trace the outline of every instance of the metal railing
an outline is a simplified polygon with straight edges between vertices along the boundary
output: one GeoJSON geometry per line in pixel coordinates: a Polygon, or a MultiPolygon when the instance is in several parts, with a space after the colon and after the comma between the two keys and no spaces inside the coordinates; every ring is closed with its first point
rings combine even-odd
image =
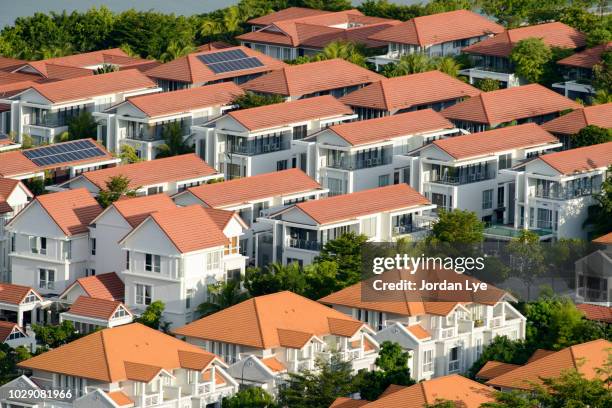
{"type": "Polygon", "coordinates": [[[290,238],[289,241],[289,247],[294,248],[309,250],[316,251],[320,251],[322,247],[322,245],[320,242],[308,240],[294,238],[290,238]]]}
{"type": "Polygon", "coordinates": [[[431,182],[454,185],[460,185],[483,181],[488,180],[495,179],[496,175],[496,171],[490,170],[489,171],[467,174],[462,174],[458,176],[446,175],[441,175],[435,172],[432,173],[431,182]]]}

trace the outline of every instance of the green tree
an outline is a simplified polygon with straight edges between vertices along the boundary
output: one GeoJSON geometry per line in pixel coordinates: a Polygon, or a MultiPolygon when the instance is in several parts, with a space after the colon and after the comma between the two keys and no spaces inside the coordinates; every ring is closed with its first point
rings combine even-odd
{"type": "Polygon", "coordinates": [[[104,209],[114,202],[125,196],[132,197],[136,195],[136,189],[130,189],[130,179],[123,175],[118,175],[110,178],[105,182],[106,188],[100,190],[97,197],[98,202],[104,209]]]}
{"type": "Polygon", "coordinates": [[[306,277],[298,263],[291,263],[287,265],[283,265],[279,263],[270,263],[262,271],[258,268],[249,268],[246,273],[244,285],[252,297],[288,290],[299,295],[304,295],[306,288],[306,277]]]}
{"type": "Polygon", "coordinates": [[[361,280],[362,264],[362,248],[368,238],[364,235],[358,235],[350,231],[336,239],[331,240],[324,244],[319,254],[314,261],[318,263],[327,261],[333,262],[338,266],[337,275],[338,281],[342,282],[343,287],[349,286],[357,283],[361,280]]]}
{"type": "Polygon", "coordinates": [[[87,111],[82,111],[76,116],[71,119],[68,123],[68,131],[70,139],[73,140],[87,138],[91,138],[96,139],[97,133],[97,123],[91,113],[87,111]]]}
{"type": "Polygon", "coordinates": [[[501,24],[509,28],[516,28],[526,21],[527,17],[532,9],[532,0],[481,0],[480,4],[483,12],[488,15],[493,17],[501,24]]]}
{"type": "Polygon", "coordinates": [[[215,313],[224,309],[242,302],[249,298],[249,294],[241,290],[240,282],[232,280],[225,282],[219,282],[215,284],[211,284],[207,286],[209,298],[207,302],[202,303],[198,306],[197,310],[202,316],[206,316],[215,313]]]}
{"type": "Polygon", "coordinates": [[[36,196],[40,195],[45,194],[46,190],[45,189],[45,183],[43,178],[37,177],[25,180],[24,183],[29,190],[36,196]]]}
{"type": "Polygon", "coordinates": [[[425,404],[424,408],[457,408],[457,404],[453,401],[442,399],[436,399],[434,403],[430,404],[425,404]]]}
{"type": "Polygon", "coordinates": [[[275,94],[258,94],[248,91],[245,93],[235,98],[232,102],[233,105],[237,105],[239,109],[247,109],[255,107],[268,105],[280,103],[284,102],[283,96],[275,94]]]}
{"type": "Polygon", "coordinates": [[[386,77],[394,77],[425,72],[435,69],[435,68],[430,59],[426,54],[420,53],[413,53],[411,54],[401,56],[397,63],[385,65],[382,72],[386,77]]]}
{"type": "Polygon", "coordinates": [[[0,343],[0,385],[4,384],[12,380],[18,376],[17,365],[20,362],[32,357],[29,351],[23,346],[19,346],[16,348],[11,348],[7,343],[0,343]]]}
{"type": "Polygon", "coordinates": [[[600,103],[607,103],[606,100],[611,99],[609,94],[612,94],[612,51],[602,53],[601,57],[601,61],[593,67],[593,79],[592,83],[595,88],[600,94],[596,96],[600,103]]]}
{"type": "Polygon", "coordinates": [[[441,210],[438,215],[438,219],[434,224],[432,228],[432,235],[427,239],[431,242],[440,242],[451,243],[468,244],[481,243],[484,239],[484,223],[480,221],[474,212],[456,209],[452,211],[441,210]]]}
{"type": "Polygon", "coordinates": [[[157,300],[148,305],[145,310],[135,321],[151,328],[156,329],[161,329],[167,332],[169,328],[169,324],[163,320],[163,313],[165,309],[165,305],[161,300],[157,300]]]}
{"type": "Polygon", "coordinates": [[[108,64],[104,63],[101,67],[96,68],[94,72],[95,75],[110,73],[118,71],[119,69],[116,65],[108,64]]]}
{"type": "Polygon", "coordinates": [[[606,44],[612,40],[612,28],[609,24],[608,27],[599,27],[589,31],[587,35],[587,47],[593,47],[602,44],[606,44]]]}
{"type": "Polygon", "coordinates": [[[223,399],[222,408],[243,408],[247,407],[252,408],[276,408],[277,406],[274,401],[274,397],[259,387],[250,387],[236,393],[231,397],[223,399]]]}
{"type": "Polygon", "coordinates": [[[139,158],[135,148],[134,147],[130,145],[125,144],[121,146],[120,151],[119,157],[121,160],[123,165],[124,164],[132,164],[141,161],[141,159],[139,158]]]}
{"type": "Polygon", "coordinates": [[[510,256],[510,272],[511,276],[517,277],[527,284],[527,297],[530,298],[530,293],[531,287],[536,278],[543,274],[546,268],[545,261],[544,251],[540,243],[539,235],[534,232],[529,230],[522,230],[519,235],[511,240],[505,248],[510,256]]]}
{"type": "Polygon", "coordinates": [[[314,57],[317,60],[326,60],[339,58],[363,67],[367,67],[365,52],[364,47],[360,45],[350,41],[336,40],[326,45],[322,51],[314,57]]]}
{"type": "Polygon", "coordinates": [[[33,147],[33,141],[32,137],[28,134],[22,134],[21,147],[23,149],[28,149],[33,147]]]}
{"type": "Polygon", "coordinates": [[[416,17],[424,15],[424,8],[418,4],[408,5],[401,5],[394,2],[390,2],[387,0],[364,0],[358,7],[359,10],[366,15],[376,17],[395,19],[403,21],[406,21],[416,17]]]}
{"type": "Polygon", "coordinates": [[[36,335],[37,341],[45,346],[49,348],[55,348],[68,343],[77,339],[80,337],[71,321],[64,321],[58,325],[41,325],[33,324],[32,329],[36,335]]]}
{"type": "Polygon", "coordinates": [[[484,78],[484,79],[477,80],[474,85],[479,89],[484,92],[488,92],[498,90],[500,89],[500,82],[496,80],[488,78],[484,78]]]}
{"type": "Polygon", "coordinates": [[[479,358],[474,362],[468,372],[469,377],[473,379],[483,366],[489,361],[495,361],[514,364],[524,364],[528,360],[532,353],[532,351],[523,340],[514,341],[505,336],[496,336],[491,342],[491,343],[484,347],[483,351],[479,358]]]}
{"type": "Polygon", "coordinates": [[[610,166],[607,171],[607,177],[603,182],[601,188],[601,192],[595,193],[593,196],[597,203],[589,208],[587,219],[584,224],[590,229],[595,236],[600,236],[612,231],[612,166],[610,166]]]}
{"type": "Polygon", "coordinates": [[[518,42],[511,51],[510,59],[514,65],[516,74],[530,82],[535,83],[539,82],[545,70],[545,64],[551,60],[552,56],[552,52],[549,46],[545,44],[543,40],[539,38],[526,38],[518,42]]]}
{"type": "Polygon", "coordinates": [[[165,125],[162,132],[162,136],[164,140],[164,144],[158,146],[157,151],[156,158],[170,157],[192,152],[194,148],[188,144],[184,135],[184,131],[179,122],[172,122],[172,123],[165,125]]]}
{"type": "Polygon", "coordinates": [[[436,58],[432,60],[432,65],[438,70],[452,77],[457,78],[459,74],[459,70],[462,68],[461,64],[457,62],[455,58],[449,57],[439,57],[441,58],[436,58]]]}
{"type": "Polygon", "coordinates": [[[168,62],[178,58],[186,55],[195,51],[195,47],[191,43],[185,44],[180,44],[175,40],[171,40],[166,49],[164,53],[160,56],[159,60],[162,62],[168,62]]]}
{"type": "Polygon", "coordinates": [[[580,147],[593,145],[597,144],[606,143],[612,141],[612,129],[608,129],[599,127],[594,125],[589,125],[580,130],[576,135],[572,137],[572,147],[580,147]]]}

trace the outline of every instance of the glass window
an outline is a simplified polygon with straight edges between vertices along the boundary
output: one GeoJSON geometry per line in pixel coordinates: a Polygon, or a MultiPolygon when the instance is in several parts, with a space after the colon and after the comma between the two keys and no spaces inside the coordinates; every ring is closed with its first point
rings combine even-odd
{"type": "Polygon", "coordinates": [[[136,296],[135,303],[139,305],[150,305],[152,298],[152,287],[149,285],[140,284],[136,284],[136,296]]]}
{"type": "Polygon", "coordinates": [[[54,289],[55,274],[55,270],[45,269],[41,269],[43,268],[39,269],[39,286],[40,288],[49,289],[54,289]]]}
{"type": "Polygon", "coordinates": [[[288,167],[288,161],[286,160],[279,160],[281,161],[277,161],[277,171],[286,170],[288,167]]]}
{"type": "Polygon", "coordinates": [[[90,245],[91,255],[96,255],[96,240],[95,238],[91,238],[90,241],[90,245]]]}
{"type": "Polygon", "coordinates": [[[498,164],[498,169],[500,170],[510,168],[512,165],[512,156],[509,152],[508,154],[501,155],[497,158],[499,159],[498,164]]]}
{"type": "Polygon", "coordinates": [[[389,185],[390,183],[390,179],[389,175],[381,175],[380,177],[379,175],[378,183],[379,187],[383,187],[389,185]]]}
{"type": "Polygon", "coordinates": [[[206,269],[209,270],[215,270],[220,268],[221,251],[216,251],[215,252],[211,252],[207,254],[206,258],[207,262],[206,269]]]}
{"type": "Polygon", "coordinates": [[[423,354],[423,372],[426,373],[433,372],[433,350],[425,350],[423,354]]]}
{"type": "Polygon", "coordinates": [[[483,191],[482,196],[482,208],[485,209],[491,209],[493,205],[493,189],[491,189],[483,191]]]}
{"type": "Polygon", "coordinates": [[[158,273],[160,273],[161,269],[161,259],[160,255],[146,254],[145,257],[145,269],[146,271],[150,271],[158,273]]]}
{"type": "Polygon", "coordinates": [[[47,241],[45,237],[41,237],[31,236],[29,238],[31,252],[37,254],[43,254],[43,255],[47,253],[47,241]]]}
{"type": "Polygon", "coordinates": [[[459,347],[454,347],[449,350],[449,364],[448,371],[450,372],[454,372],[459,371],[460,368],[459,361],[460,352],[459,347]]]}
{"type": "Polygon", "coordinates": [[[300,125],[302,126],[297,126],[293,127],[293,140],[300,140],[306,137],[307,135],[307,125],[300,125]]]}
{"type": "Polygon", "coordinates": [[[126,270],[130,270],[130,251],[126,251],[126,270]]]}

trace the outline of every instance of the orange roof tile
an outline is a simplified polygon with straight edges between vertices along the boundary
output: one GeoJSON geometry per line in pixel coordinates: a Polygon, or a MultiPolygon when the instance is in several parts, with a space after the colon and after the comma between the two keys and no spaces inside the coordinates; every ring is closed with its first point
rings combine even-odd
{"type": "Polygon", "coordinates": [[[567,135],[575,135],[583,128],[590,125],[599,126],[597,127],[612,129],[612,102],[606,104],[596,105],[584,107],[573,111],[547,122],[542,124],[542,128],[552,133],[567,135]]]}
{"type": "Polygon", "coordinates": [[[183,367],[181,362],[180,353],[185,351],[202,355],[208,363],[197,370],[202,371],[214,361],[216,356],[190,344],[138,323],[133,323],[95,332],[72,342],[36,356],[20,363],[19,367],[87,378],[102,381],[106,383],[124,381],[129,378],[142,379],[152,371],[152,367],[163,369],[170,372],[175,369],[183,367]]]}
{"type": "Polygon", "coordinates": [[[147,75],[153,78],[171,80],[189,83],[204,83],[248,75],[266,72],[286,66],[283,62],[267,56],[259,52],[243,46],[238,46],[230,48],[219,50],[196,52],[176,59],[147,71],[147,75]],[[216,74],[206,66],[203,62],[198,59],[199,56],[232,50],[239,49],[249,56],[258,58],[263,64],[263,66],[247,69],[216,74]]]}
{"type": "Polygon", "coordinates": [[[124,366],[126,377],[128,380],[143,382],[147,383],[154,379],[163,369],[162,367],[156,365],[146,364],[128,361],[124,361],[124,366]]]}
{"type": "Polygon", "coordinates": [[[281,171],[268,173],[216,183],[202,185],[189,188],[188,191],[208,206],[215,208],[219,208],[238,205],[271,197],[283,196],[312,191],[320,190],[322,186],[299,169],[289,169],[281,171]]]}
{"type": "Polygon", "coordinates": [[[155,83],[142,73],[140,71],[132,69],[87,77],[82,77],[47,83],[33,85],[32,88],[48,100],[53,103],[76,101],[114,93],[156,88],[155,83]]]}
{"type": "Polygon", "coordinates": [[[20,329],[17,323],[5,321],[0,321],[0,343],[4,342],[9,336],[16,327],[17,327],[19,331],[20,329]]]}
{"type": "Polygon", "coordinates": [[[16,305],[20,304],[31,291],[40,299],[42,299],[35,290],[28,286],[19,285],[4,283],[0,283],[0,303],[6,303],[16,305]]]}
{"type": "Polygon", "coordinates": [[[514,364],[505,363],[496,361],[488,361],[478,372],[476,375],[476,378],[484,380],[488,380],[511,371],[521,366],[520,365],[514,364]]]}
{"type": "Polygon", "coordinates": [[[524,123],[526,124],[499,128],[483,132],[468,134],[434,141],[432,145],[436,146],[454,158],[460,160],[471,158],[482,157],[498,153],[515,149],[524,149],[541,146],[542,147],[559,143],[558,139],[534,123],[524,123]]]}
{"type": "Polygon", "coordinates": [[[277,104],[261,106],[248,109],[233,111],[226,115],[234,119],[250,131],[260,130],[290,125],[290,124],[309,120],[334,118],[352,114],[352,110],[330,95],[316,97],[296,100],[277,104]]]}
{"type": "Polygon", "coordinates": [[[110,272],[81,278],[78,279],[63,292],[65,293],[75,285],[79,285],[89,297],[113,301],[123,301],[125,294],[125,287],[123,282],[115,272],[110,272]]]}
{"type": "Polygon", "coordinates": [[[206,43],[201,45],[197,47],[197,51],[211,51],[234,47],[232,45],[222,41],[211,41],[213,42],[206,43]]]}
{"type": "Polygon", "coordinates": [[[291,20],[299,18],[315,16],[326,14],[330,12],[322,10],[299,7],[289,7],[275,12],[270,13],[266,15],[254,18],[246,22],[252,25],[267,25],[278,21],[291,20]]]}
{"type": "Polygon", "coordinates": [[[267,358],[263,358],[262,357],[261,362],[268,367],[271,371],[276,372],[283,372],[287,371],[287,370],[286,366],[275,357],[269,357],[267,358]]]}
{"type": "Polygon", "coordinates": [[[329,127],[329,131],[333,132],[349,143],[354,146],[364,145],[374,143],[389,141],[396,137],[414,135],[447,129],[453,129],[454,125],[440,114],[430,109],[402,113],[373,119],[340,124],[329,127]]]}
{"type": "Polygon", "coordinates": [[[487,124],[491,126],[513,121],[559,112],[570,109],[577,109],[583,106],[561,95],[538,84],[530,84],[522,86],[509,88],[483,93],[449,107],[441,111],[442,115],[449,119],[487,124]]]}
{"type": "Polygon", "coordinates": [[[414,324],[416,325],[408,326],[406,327],[409,332],[414,335],[417,339],[422,340],[427,339],[432,337],[430,333],[420,324],[414,324]]]}
{"type": "Polygon", "coordinates": [[[612,307],[608,306],[589,304],[580,304],[576,307],[584,313],[586,319],[590,320],[599,321],[607,323],[612,323],[612,307]]]}
{"type": "MultiPolygon", "coordinates": [[[[9,197],[13,192],[17,186],[21,183],[20,181],[11,179],[5,178],[0,177],[0,213],[12,212],[14,210],[7,201],[9,197]]],[[[27,189],[22,183],[22,187],[27,189]]]]}
{"type": "Polygon", "coordinates": [[[544,349],[537,349],[531,356],[528,360],[527,362],[529,363],[540,359],[551,354],[555,354],[555,351],[548,350],[544,349]]]}
{"type": "Polygon", "coordinates": [[[88,224],[102,212],[102,208],[85,188],[78,188],[80,189],[68,190],[47,194],[37,196],[33,202],[38,202],[40,205],[67,236],[84,233],[88,232],[88,224]]]}
{"type": "MultiPolygon", "coordinates": [[[[224,384],[226,383],[225,379],[220,375],[218,371],[216,371],[215,376],[215,382],[217,385],[224,384]]],[[[201,374],[201,380],[205,382],[206,382],[210,381],[211,377],[211,371],[210,369],[201,374]]]]}
{"type": "Polygon", "coordinates": [[[121,302],[85,296],[79,296],[73,304],[69,307],[68,313],[75,315],[100,319],[110,320],[117,310],[122,304],[121,302]]]}
{"type": "Polygon", "coordinates": [[[356,106],[391,111],[410,108],[418,106],[453,100],[479,95],[481,91],[467,84],[439,71],[426,72],[391,78],[387,78],[350,93],[339,100],[350,106],[356,106]]]}
{"type": "Polygon", "coordinates": [[[200,87],[184,89],[171,92],[167,92],[137,96],[129,98],[127,103],[131,104],[144,113],[149,117],[153,117],[184,113],[215,106],[219,106],[230,105],[233,100],[244,93],[242,89],[232,82],[224,82],[200,87]]]}
{"type": "Polygon", "coordinates": [[[23,60],[0,56],[0,70],[3,71],[11,71],[27,63],[27,61],[23,60]]]}
{"type": "Polygon", "coordinates": [[[216,170],[211,167],[194,153],[140,162],[83,173],[82,176],[101,189],[105,189],[107,180],[115,176],[122,175],[130,179],[129,188],[134,189],[141,187],[169,182],[173,182],[211,176],[218,174],[216,170]]]}
{"type": "Polygon", "coordinates": [[[276,94],[295,97],[342,88],[368,84],[385,78],[369,70],[341,59],[333,59],[288,66],[282,69],[276,70],[240,85],[243,89],[254,92],[276,94]]]}
{"type": "Polygon", "coordinates": [[[538,157],[536,160],[540,160],[547,164],[560,173],[566,175],[570,175],[575,173],[586,172],[607,167],[612,164],[612,142],[599,144],[546,154],[538,157]]]}
{"type": "Polygon", "coordinates": [[[372,36],[372,39],[396,43],[413,44],[421,46],[426,46],[450,41],[482,36],[492,34],[500,33],[504,31],[503,27],[484,17],[468,10],[457,10],[424,16],[416,17],[408,21],[372,36]]]}
{"type": "Polygon", "coordinates": [[[122,391],[115,391],[111,392],[107,392],[107,396],[113,400],[118,406],[123,407],[130,407],[134,406],[134,401],[122,391]]]}
{"type": "Polygon", "coordinates": [[[172,331],[176,334],[191,337],[247,346],[262,349],[268,349],[280,346],[284,344],[288,347],[301,348],[305,342],[313,336],[322,336],[334,333],[341,336],[352,337],[364,324],[328,307],[288,291],[256,297],[245,301],[208,316],[172,331]],[[309,316],[308,320],[302,317],[309,316]]]}
{"type": "Polygon", "coordinates": [[[112,205],[119,213],[130,225],[133,229],[143,221],[152,213],[157,211],[170,210],[176,208],[176,205],[168,195],[164,194],[155,194],[153,195],[145,196],[129,197],[116,201],[112,205]]]}
{"type": "Polygon", "coordinates": [[[406,184],[399,184],[382,187],[341,195],[298,203],[294,206],[309,216],[319,224],[329,224],[352,219],[358,217],[381,212],[411,208],[431,204],[429,200],[406,184]]]}
{"type": "Polygon", "coordinates": [[[597,238],[592,241],[594,243],[609,245],[611,245],[612,243],[612,232],[609,233],[604,235],[597,238]]]}
{"type": "Polygon", "coordinates": [[[601,57],[603,53],[612,50],[612,42],[608,42],[607,44],[601,44],[599,45],[574,54],[557,61],[557,64],[582,68],[591,69],[597,64],[601,62],[601,57]]]}
{"type": "Polygon", "coordinates": [[[569,347],[526,364],[511,371],[491,379],[486,383],[492,386],[515,389],[530,389],[533,383],[538,384],[542,384],[542,378],[555,378],[567,370],[575,369],[589,379],[597,378],[597,369],[603,367],[608,358],[610,348],[612,348],[612,342],[600,339],[569,347]]]}
{"type": "Polygon", "coordinates": [[[356,400],[351,398],[345,397],[340,397],[335,399],[330,408],[359,408],[369,403],[369,401],[365,400],[356,400]]]}
{"type": "Polygon", "coordinates": [[[493,37],[474,44],[463,49],[463,52],[504,57],[508,57],[516,44],[521,40],[534,37],[542,39],[544,43],[551,47],[568,48],[575,49],[585,45],[585,35],[577,30],[560,22],[552,22],[512,29],[504,32],[493,37]]]}

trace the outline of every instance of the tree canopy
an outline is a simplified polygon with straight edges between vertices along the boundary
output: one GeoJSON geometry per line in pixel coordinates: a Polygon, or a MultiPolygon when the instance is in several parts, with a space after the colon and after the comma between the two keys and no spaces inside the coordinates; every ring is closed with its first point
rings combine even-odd
{"type": "Polygon", "coordinates": [[[132,197],[136,195],[136,189],[132,189],[129,187],[130,179],[123,175],[119,175],[109,178],[105,183],[105,187],[98,192],[97,200],[104,209],[124,196],[132,197]]]}
{"type": "Polygon", "coordinates": [[[97,123],[91,113],[87,111],[81,111],[78,115],[72,118],[68,123],[68,134],[70,140],[88,138],[97,139],[97,123]]]}
{"type": "Polygon", "coordinates": [[[472,244],[482,242],[484,239],[483,230],[484,232],[484,223],[480,221],[474,212],[456,209],[452,211],[440,210],[439,217],[432,227],[432,235],[428,237],[429,241],[464,244],[472,244]]]}
{"type": "Polygon", "coordinates": [[[612,129],[601,128],[593,125],[589,125],[579,131],[576,135],[572,137],[572,147],[580,147],[593,145],[597,144],[606,143],[612,141],[612,129]]]}
{"type": "Polygon", "coordinates": [[[552,52],[549,46],[544,43],[542,39],[538,38],[526,38],[518,42],[511,51],[510,58],[514,65],[516,74],[530,82],[536,83],[540,81],[545,71],[545,64],[551,60],[552,56],[552,52]]]}

